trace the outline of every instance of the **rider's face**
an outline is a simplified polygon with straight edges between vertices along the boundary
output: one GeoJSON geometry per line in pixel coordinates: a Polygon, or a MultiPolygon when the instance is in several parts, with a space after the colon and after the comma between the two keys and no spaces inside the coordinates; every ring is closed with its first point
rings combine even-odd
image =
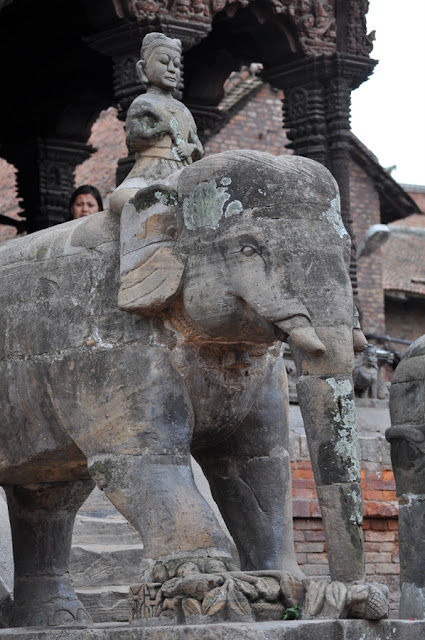
{"type": "Polygon", "coordinates": [[[174,50],[165,46],[159,46],[150,54],[146,62],[144,70],[150,84],[166,91],[173,91],[177,86],[180,75],[180,55],[174,50]]]}

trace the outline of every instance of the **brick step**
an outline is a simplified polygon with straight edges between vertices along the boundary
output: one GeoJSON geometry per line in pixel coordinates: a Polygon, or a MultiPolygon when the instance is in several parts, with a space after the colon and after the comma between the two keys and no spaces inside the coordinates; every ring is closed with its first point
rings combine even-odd
{"type": "Polygon", "coordinates": [[[109,585],[127,585],[140,581],[140,564],[142,559],[143,547],[141,543],[137,545],[116,545],[94,544],[76,545],[72,547],[71,554],[70,572],[74,588],[84,588],[101,587],[109,585]]]}
{"type": "Polygon", "coordinates": [[[93,517],[82,515],[77,515],[73,532],[72,545],[96,544],[100,542],[105,545],[118,543],[122,545],[138,545],[142,544],[139,536],[134,528],[121,515],[117,513],[117,515],[109,515],[106,517],[93,517]]]}
{"type": "Polygon", "coordinates": [[[129,618],[130,609],[128,597],[129,589],[129,585],[115,585],[109,586],[86,588],[77,588],[76,593],[80,600],[84,605],[95,623],[122,622],[128,622],[129,618]]]}

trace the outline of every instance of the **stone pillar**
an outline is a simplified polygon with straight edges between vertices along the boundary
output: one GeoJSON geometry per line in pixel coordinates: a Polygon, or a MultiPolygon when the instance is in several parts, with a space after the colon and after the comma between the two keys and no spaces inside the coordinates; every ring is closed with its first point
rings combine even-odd
{"type": "Polygon", "coordinates": [[[356,255],[355,240],[350,209],[349,163],[350,153],[350,112],[351,92],[367,79],[372,72],[376,62],[367,57],[338,53],[328,55],[308,56],[286,65],[264,70],[263,77],[271,85],[284,91],[283,110],[284,127],[288,128],[289,148],[293,149],[294,153],[319,161],[330,169],[338,183],[341,197],[342,218],[352,241],[352,251],[350,272],[354,293],[357,294],[356,255]]]}
{"type": "Polygon", "coordinates": [[[27,211],[32,213],[27,218],[25,230],[30,233],[65,221],[69,214],[69,200],[75,186],[74,181],[74,175],[76,167],[90,156],[95,150],[92,146],[84,142],[62,138],[36,138],[13,146],[3,145],[2,150],[2,155],[17,168],[17,185],[20,198],[20,205],[24,210],[23,217],[27,211]]]}
{"type": "MultiPolygon", "coordinates": [[[[167,37],[181,39],[183,52],[192,47],[203,39],[209,32],[210,26],[203,24],[190,23],[167,16],[167,17],[150,20],[127,22],[110,30],[101,32],[87,39],[88,44],[94,49],[112,58],[113,64],[113,90],[115,99],[118,106],[118,119],[125,121],[128,108],[134,99],[145,91],[136,74],[136,63],[140,58],[140,50],[143,37],[148,33],[156,31],[164,33],[167,37]]],[[[120,184],[130,171],[134,163],[134,153],[119,159],[116,174],[116,186],[120,184]]],[[[181,74],[179,91],[174,94],[177,99],[181,99],[183,86],[183,68],[181,74]]]]}

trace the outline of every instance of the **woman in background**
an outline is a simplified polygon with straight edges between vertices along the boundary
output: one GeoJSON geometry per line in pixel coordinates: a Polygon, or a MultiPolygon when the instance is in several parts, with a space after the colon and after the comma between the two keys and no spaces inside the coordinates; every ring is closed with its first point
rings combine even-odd
{"type": "Polygon", "coordinates": [[[77,219],[84,217],[103,210],[103,205],[102,198],[98,189],[91,185],[82,185],[75,190],[71,196],[69,206],[69,215],[68,220],[77,219]]]}

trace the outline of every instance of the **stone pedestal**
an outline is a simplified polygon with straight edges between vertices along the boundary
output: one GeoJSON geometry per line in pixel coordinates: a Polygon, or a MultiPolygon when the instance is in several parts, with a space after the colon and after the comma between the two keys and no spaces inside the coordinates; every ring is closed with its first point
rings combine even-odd
{"type": "Polygon", "coordinates": [[[25,629],[0,629],[0,640],[360,640],[419,640],[425,636],[425,621],[386,620],[374,623],[358,620],[320,620],[318,621],[287,621],[239,624],[233,623],[199,626],[168,627],[137,629],[119,625],[97,626],[91,629],[55,629],[47,630],[25,629]]]}

